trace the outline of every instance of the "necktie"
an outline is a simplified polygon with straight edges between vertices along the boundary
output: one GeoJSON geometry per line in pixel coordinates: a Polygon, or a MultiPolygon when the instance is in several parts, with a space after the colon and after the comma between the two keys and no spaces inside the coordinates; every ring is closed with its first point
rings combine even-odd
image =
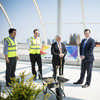
{"type": "Polygon", "coordinates": [[[84,48],[86,44],[87,40],[88,39],[85,39],[83,47],[84,48]]]}
{"type": "Polygon", "coordinates": [[[59,43],[59,49],[61,55],[62,52],[61,43],[59,43]]]}
{"type": "Polygon", "coordinates": [[[86,38],[83,45],[82,54],[83,56],[84,54],[84,50],[87,40],[86,38]]]}

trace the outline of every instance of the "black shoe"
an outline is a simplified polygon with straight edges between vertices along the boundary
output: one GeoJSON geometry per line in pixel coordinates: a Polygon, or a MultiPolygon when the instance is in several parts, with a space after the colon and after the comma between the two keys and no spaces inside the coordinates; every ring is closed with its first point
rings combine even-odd
{"type": "Polygon", "coordinates": [[[39,79],[42,79],[42,75],[39,75],[39,79]]]}
{"type": "Polygon", "coordinates": [[[82,84],[82,82],[75,82],[72,84],[82,84]]]}
{"type": "Polygon", "coordinates": [[[82,86],[82,88],[86,88],[90,86],[87,84],[86,84],[82,86]]]}
{"type": "Polygon", "coordinates": [[[36,77],[32,80],[37,80],[36,77]]]}
{"type": "Polygon", "coordinates": [[[7,85],[5,86],[10,87],[10,85],[7,85]]]}
{"type": "Polygon", "coordinates": [[[7,87],[11,87],[11,85],[7,84],[6,85],[7,87]]]}
{"type": "Polygon", "coordinates": [[[56,80],[56,75],[53,75],[54,80],[56,80]]]}
{"type": "Polygon", "coordinates": [[[34,74],[34,79],[32,80],[36,80],[37,77],[38,76],[34,74]]]}
{"type": "Polygon", "coordinates": [[[10,82],[6,82],[6,86],[8,87],[12,86],[10,85],[11,83],[10,82]]]}

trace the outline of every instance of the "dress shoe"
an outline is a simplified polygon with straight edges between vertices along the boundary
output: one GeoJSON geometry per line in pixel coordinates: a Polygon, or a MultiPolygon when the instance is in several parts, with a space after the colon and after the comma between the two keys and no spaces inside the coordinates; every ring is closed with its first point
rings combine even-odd
{"type": "MultiPolygon", "coordinates": [[[[12,85],[9,85],[9,83],[6,83],[6,86],[9,87],[12,85]]],[[[10,84],[11,84],[12,83],[10,83],[10,84]]]]}
{"type": "Polygon", "coordinates": [[[6,84],[6,87],[11,87],[11,85],[6,84]]]}
{"type": "Polygon", "coordinates": [[[40,73],[39,78],[40,79],[42,79],[42,75],[40,73]]]}
{"type": "Polygon", "coordinates": [[[82,86],[82,88],[86,88],[90,86],[87,84],[86,84],[82,86]]]}
{"type": "Polygon", "coordinates": [[[37,80],[37,76],[35,75],[33,80],[37,80]]]}

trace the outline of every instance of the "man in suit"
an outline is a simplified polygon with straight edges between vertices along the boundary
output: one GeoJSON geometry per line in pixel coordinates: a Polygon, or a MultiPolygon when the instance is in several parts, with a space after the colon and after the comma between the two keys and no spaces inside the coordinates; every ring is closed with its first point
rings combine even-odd
{"type": "Polygon", "coordinates": [[[80,45],[80,51],[81,65],[81,70],[80,79],[76,82],[73,84],[82,84],[84,80],[85,73],[87,70],[87,76],[85,85],[82,86],[82,88],[86,88],[86,87],[90,86],[91,78],[93,63],[94,59],[93,50],[95,46],[95,42],[94,39],[91,38],[90,35],[91,32],[90,29],[85,29],[84,31],[85,39],[83,39],[80,45]]]}
{"type": "Polygon", "coordinates": [[[59,67],[59,75],[63,75],[64,65],[64,61],[65,63],[64,59],[67,53],[65,46],[61,41],[61,38],[58,34],[56,37],[56,42],[53,43],[51,47],[51,54],[53,55],[52,58],[53,72],[53,77],[56,78],[57,71],[56,73],[57,69],[57,66],[61,66],[59,65],[62,63],[62,69],[61,71],[61,67],[59,67]],[[61,61],[62,58],[62,62],[61,61]]]}

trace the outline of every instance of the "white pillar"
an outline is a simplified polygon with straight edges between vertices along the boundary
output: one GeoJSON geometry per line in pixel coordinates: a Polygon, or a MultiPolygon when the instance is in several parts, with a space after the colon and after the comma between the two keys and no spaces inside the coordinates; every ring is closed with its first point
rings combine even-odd
{"type": "Polygon", "coordinates": [[[58,7],[57,12],[57,34],[61,34],[62,32],[62,1],[64,0],[58,0],[58,2],[57,9],[58,7]]]}
{"type": "Polygon", "coordinates": [[[81,11],[82,19],[83,29],[85,29],[85,18],[84,5],[84,0],[81,0],[81,11]]]}

